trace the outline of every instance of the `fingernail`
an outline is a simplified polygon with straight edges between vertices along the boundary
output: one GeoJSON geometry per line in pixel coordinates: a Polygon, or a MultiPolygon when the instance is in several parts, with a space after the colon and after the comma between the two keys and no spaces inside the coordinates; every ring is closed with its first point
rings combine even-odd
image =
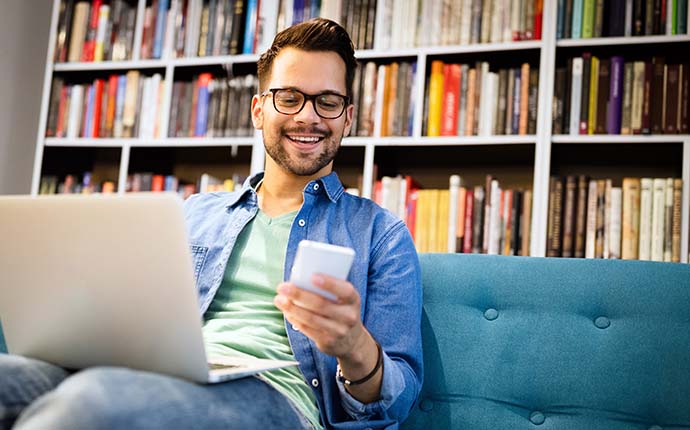
{"type": "Polygon", "coordinates": [[[278,292],[284,294],[289,294],[291,291],[291,287],[287,284],[281,284],[278,288],[278,292]]]}

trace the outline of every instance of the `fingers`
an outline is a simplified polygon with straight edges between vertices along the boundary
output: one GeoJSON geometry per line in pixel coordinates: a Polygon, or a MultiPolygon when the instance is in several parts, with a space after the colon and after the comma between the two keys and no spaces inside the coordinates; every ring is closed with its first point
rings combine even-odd
{"type": "Polygon", "coordinates": [[[345,280],[342,280],[321,274],[314,274],[311,279],[312,283],[317,287],[331,293],[337,297],[339,303],[349,304],[358,301],[359,296],[352,284],[345,280]]]}

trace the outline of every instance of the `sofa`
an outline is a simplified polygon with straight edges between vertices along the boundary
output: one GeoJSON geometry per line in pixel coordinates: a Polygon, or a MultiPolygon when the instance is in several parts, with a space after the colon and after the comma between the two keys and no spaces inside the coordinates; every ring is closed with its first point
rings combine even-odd
{"type": "MultiPolygon", "coordinates": [[[[424,290],[423,337],[425,376],[420,398],[402,428],[406,430],[439,430],[458,429],[479,430],[546,429],[610,430],[635,429],[645,430],[690,429],[690,265],[653,262],[494,256],[459,254],[422,254],[420,258],[424,290]]],[[[0,351],[5,348],[0,334],[0,351]]]]}
{"type": "Polygon", "coordinates": [[[431,430],[461,429],[478,430],[549,429],[611,430],[628,429],[690,429],[690,265],[635,261],[517,257],[457,254],[422,254],[421,261],[424,293],[423,336],[425,375],[421,396],[402,429],[431,430]]]}

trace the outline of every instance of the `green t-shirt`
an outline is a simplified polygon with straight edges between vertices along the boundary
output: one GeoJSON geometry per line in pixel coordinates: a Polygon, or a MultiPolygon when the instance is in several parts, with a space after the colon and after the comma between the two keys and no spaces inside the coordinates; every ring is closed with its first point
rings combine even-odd
{"type": "MultiPolygon", "coordinates": [[[[278,283],[282,282],[287,242],[296,211],[273,218],[259,211],[255,218],[243,229],[228,262],[222,283],[204,317],[203,329],[206,349],[209,356],[237,356],[248,355],[260,358],[287,360],[295,360],[286,332],[283,313],[273,303],[278,283]]],[[[296,365],[262,373],[260,377],[288,398],[305,416],[316,429],[321,428],[316,398],[296,365]]]]}

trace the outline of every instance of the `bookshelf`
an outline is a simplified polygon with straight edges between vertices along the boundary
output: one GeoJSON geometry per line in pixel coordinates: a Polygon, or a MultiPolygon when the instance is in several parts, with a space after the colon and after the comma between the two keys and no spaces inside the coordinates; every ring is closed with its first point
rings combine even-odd
{"type": "MultiPolygon", "coordinates": [[[[413,100],[409,136],[382,136],[383,103],[385,82],[379,74],[376,88],[371,135],[346,137],[335,167],[346,184],[355,185],[361,180],[360,194],[372,198],[374,181],[384,175],[411,174],[420,178],[426,187],[446,187],[450,174],[460,174],[470,185],[482,185],[482,175],[492,174],[510,186],[530,188],[533,194],[530,228],[529,255],[546,256],[550,176],[574,172],[587,152],[606,148],[633,153],[632,160],[602,167],[601,172],[610,169],[613,178],[637,172],[636,161],[642,165],[641,170],[664,176],[673,175],[683,179],[682,200],[681,261],[688,262],[690,235],[690,135],[576,135],[554,134],[552,128],[554,86],[556,68],[564,63],[564,58],[587,51],[618,53],[617,48],[627,52],[639,50],[651,55],[659,46],[685,53],[690,49],[690,35],[557,39],[558,1],[544,1],[540,40],[452,45],[416,45],[408,40],[405,47],[384,46],[374,41],[371,49],[359,49],[355,55],[361,63],[373,62],[378,67],[400,61],[417,64],[410,90],[413,100]],[[427,137],[425,101],[432,61],[453,63],[491,62],[491,67],[519,67],[525,60],[539,75],[536,101],[536,125],[534,133],[427,137]],[[673,157],[645,170],[646,154],[654,151],[654,144],[671,146],[661,153],[673,157]]],[[[264,155],[260,133],[247,137],[168,137],[174,85],[180,78],[212,70],[217,78],[225,73],[239,76],[255,73],[256,54],[175,57],[171,44],[165,44],[160,59],[146,59],[142,52],[146,10],[152,0],[123,0],[137,12],[130,58],[122,61],[82,62],[54,62],[61,0],[54,0],[33,172],[32,194],[38,194],[42,175],[65,174],[71,168],[73,173],[92,170],[95,178],[111,177],[119,193],[125,193],[128,175],[138,171],[160,170],[182,175],[189,181],[208,171],[249,174],[262,170],[264,155]],[[137,70],[145,77],[158,73],[161,77],[159,135],[152,138],[132,137],[126,138],[46,137],[51,101],[51,85],[55,77],[62,77],[66,82],[87,83],[98,77],[125,73],[137,70]]],[[[377,12],[376,26],[385,19],[377,12]]],[[[403,37],[402,33],[394,28],[393,36],[403,37]]],[[[596,174],[598,168],[583,166],[596,174]]]]}

